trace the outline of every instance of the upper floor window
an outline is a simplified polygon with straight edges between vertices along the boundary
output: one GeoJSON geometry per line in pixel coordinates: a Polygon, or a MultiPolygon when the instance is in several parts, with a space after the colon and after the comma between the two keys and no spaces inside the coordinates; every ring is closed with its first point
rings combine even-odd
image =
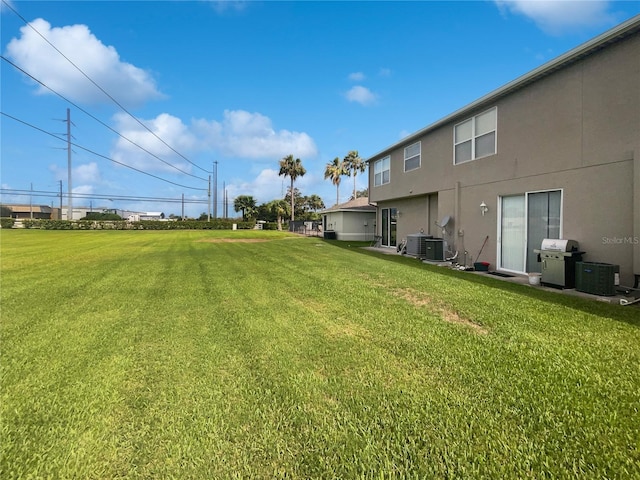
{"type": "Polygon", "coordinates": [[[454,126],[454,163],[457,164],[494,154],[496,153],[497,113],[497,107],[491,109],[454,126]]]}
{"type": "Polygon", "coordinates": [[[422,143],[418,142],[409,146],[405,147],[404,152],[404,170],[405,172],[419,168],[421,164],[421,144],[422,143]]]}
{"type": "Polygon", "coordinates": [[[374,163],[374,186],[380,186],[386,184],[390,182],[390,156],[385,157],[385,158],[378,160],[374,163]]]}

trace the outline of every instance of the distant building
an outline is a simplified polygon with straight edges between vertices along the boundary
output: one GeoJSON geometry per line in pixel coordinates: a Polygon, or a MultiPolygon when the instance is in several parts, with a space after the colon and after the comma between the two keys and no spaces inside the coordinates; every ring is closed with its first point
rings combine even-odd
{"type": "Polygon", "coordinates": [[[335,238],[339,240],[364,241],[373,240],[375,233],[376,211],[376,207],[369,204],[369,197],[360,197],[321,211],[324,232],[335,232],[335,238]]]}
{"type": "Polygon", "coordinates": [[[162,212],[148,212],[144,213],[133,213],[128,215],[127,219],[129,222],[148,221],[159,221],[164,219],[164,216],[162,212]]]}
{"type": "Polygon", "coordinates": [[[60,218],[60,209],[44,205],[21,205],[23,204],[10,205],[2,205],[3,216],[8,216],[15,219],[46,219],[51,220],[60,218]]]}

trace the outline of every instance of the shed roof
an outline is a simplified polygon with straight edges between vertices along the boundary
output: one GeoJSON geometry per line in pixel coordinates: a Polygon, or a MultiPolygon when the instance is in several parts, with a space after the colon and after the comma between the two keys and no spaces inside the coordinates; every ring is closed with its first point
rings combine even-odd
{"type": "Polygon", "coordinates": [[[51,213],[52,209],[50,206],[42,205],[4,205],[4,207],[9,208],[12,212],[17,213],[27,213],[31,212],[36,213],[51,213]]]}
{"type": "Polygon", "coordinates": [[[377,209],[375,206],[370,204],[368,197],[358,197],[360,198],[353,199],[347,202],[341,204],[337,204],[327,209],[321,211],[321,213],[325,213],[343,211],[373,212],[377,209]]]}
{"type": "Polygon", "coordinates": [[[640,32],[640,15],[636,15],[625,22],[588,41],[533,70],[523,75],[454,112],[414,133],[373,155],[365,161],[369,162],[375,158],[385,155],[399,147],[414,141],[425,134],[442,126],[486,104],[494,102],[498,99],[505,96],[578,61],[623,39],[640,32]]]}

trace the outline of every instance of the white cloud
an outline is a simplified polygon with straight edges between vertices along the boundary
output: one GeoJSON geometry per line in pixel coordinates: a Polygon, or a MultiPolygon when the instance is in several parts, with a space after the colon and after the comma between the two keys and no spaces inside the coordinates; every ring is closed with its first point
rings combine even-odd
{"type": "Polygon", "coordinates": [[[548,33],[556,35],[586,27],[600,26],[615,21],[613,17],[608,11],[610,4],[609,0],[578,0],[574,1],[564,0],[494,0],[501,12],[523,15],[533,20],[539,28],[548,33]]]}
{"type": "Polygon", "coordinates": [[[180,173],[176,169],[171,167],[168,163],[186,172],[190,172],[192,166],[175,152],[179,152],[185,156],[199,149],[199,140],[180,119],[164,112],[152,120],[142,120],[140,121],[150,129],[146,129],[131,117],[123,113],[114,115],[115,130],[132,142],[119,137],[111,154],[114,160],[145,171],[161,171],[175,173],[180,173]],[[138,146],[142,148],[159,158],[157,158],[143,151],[138,146]]]}
{"type": "Polygon", "coordinates": [[[258,173],[254,180],[243,182],[233,182],[227,186],[227,190],[230,203],[229,211],[233,211],[232,199],[240,195],[249,195],[254,197],[258,204],[266,203],[274,199],[282,199],[283,186],[286,194],[286,189],[289,184],[289,179],[278,176],[278,171],[273,169],[264,169],[258,173]],[[284,184],[282,179],[286,180],[284,184]]]}
{"type": "Polygon", "coordinates": [[[72,169],[73,181],[75,183],[95,183],[100,181],[101,177],[99,169],[97,163],[91,161],[91,163],[80,165],[72,169]]]}
{"type": "Polygon", "coordinates": [[[198,119],[186,124],[180,119],[165,112],[152,119],[141,120],[153,133],[147,130],[135,120],[126,114],[115,114],[115,129],[132,142],[119,137],[116,141],[111,153],[111,158],[122,163],[147,172],[167,172],[177,174],[178,171],[167,164],[167,162],[185,172],[199,174],[193,171],[192,165],[181,156],[191,159],[191,155],[205,151],[214,151],[224,157],[246,160],[267,160],[273,162],[289,154],[303,158],[316,156],[317,151],[314,141],[308,134],[284,130],[274,131],[271,120],[264,115],[240,110],[232,111],[228,110],[224,112],[222,121],[198,119]],[[137,145],[143,148],[152,155],[140,149],[137,145]]]}
{"type": "Polygon", "coordinates": [[[387,77],[391,76],[392,72],[391,69],[387,68],[380,68],[378,74],[379,76],[383,77],[387,77]]]}
{"type": "MultiPolygon", "coordinates": [[[[253,180],[247,181],[232,181],[227,186],[228,197],[232,205],[232,199],[239,195],[250,195],[254,197],[258,204],[267,203],[275,199],[282,199],[287,192],[290,186],[290,177],[278,176],[278,170],[272,169],[262,169],[253,180]]],[[[313,166],[307,163],[305,166],[307,173],[302,177],[297,178],[294,183],[294,188],[300,190],[303,195],[317,194],[320,188],[326,186],[326,183],[321,176],[312,174],[313,166]]]]}
{"type": "MultiPolygon", "coordinates": [[[[96,184],[101,184],[102,182],[101,174],[97,162],[91,162],[84,164],[79,164],[72,167],[72,190],[74,193],[89,194],[93,193],[96,184]]],[[[49,168],[56,180],[62,180],[66,182],[68,178],[68,169],[52,163],[49,168]]]]}
{"type": "Polygon", "coordinates": [[[367,88],[359,85],[352,87],[346,94],[347,101],[359,103],[363,105],[368,105],[373,104],[377,100],[377,96],[367,88]]]}
{"type": "Polygon", "coordinates": [[[275,130],[270,119],[259,113],[253,113],[241,110],[225,110],[222,121],[209,121],[202,119],[194,121],[194,132],[211,148],[226,156],[253,159],[262,159],[275,160],[289,154],[301,157],[315,156],[318,150],[312,138],[304,132],[295,132],[287,130],[275,130]]]}
{"type": "Polygon", "coordinates": [[[353,72],[348,75],[348,79],[351,81],[361,82],[362,81],[366,78],[364,73],[360,72],[353,72]]]}
{"type": "MultiPolygon", "coordinates": [[[[161,98],[162,94],[157,89],[154,81],[149,73],[129,63],[123,62],[114,46],[106,46],[94,36],[86,25],[75,25],[52,28],[50,23],[42,19],[37,19],[30,23],[34,28],[96,83],[123,105],[128,106],[139,105],[148,100],[161,98]]],[[[72,100],[89,104],[106,103],[111,101],[77,69],[55,50],[33,29],[28,26],[20,28],[21,37],[10,40],[5,53],[19,66],[52,89],[72,100]]],[[[38,84],[37,93],[42,94],[51,92],[38,84]]]]}
{"type": "MultiPolygon", "coordinates": [[[[81,185],[77,187],[73,187],[72,190],[74,194],[82,194],[86,195],[89,194],[93,194],[95,190],[93,185],[81,185]]],[[[80,200],[80,202],[84,202],[86,200],[80,200]]],[[[75,201],[78,202],[78,200],[75,201]]]]}
{"type": "Polygon", "coordinates": [[[211,4],[214,9],[218,14],[222,14],[229,11],[237,12],[241,12],[246,9],[248,4],[248,0],[209,0],[211,4]]]}

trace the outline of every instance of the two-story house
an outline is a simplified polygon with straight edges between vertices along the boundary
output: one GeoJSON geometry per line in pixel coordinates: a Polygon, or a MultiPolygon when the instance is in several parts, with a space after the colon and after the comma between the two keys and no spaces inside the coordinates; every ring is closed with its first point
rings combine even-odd
{"type": "Polygon", "coordinates": [[[377,153],[368,159],[370,201],[377,204],[376,233],[382,236],[382,244],[391,248],[408,235],[418,232],[444,238],[449,257],[456,254],[459,261],[476,257],[483,245],[481,260],[490,262],[494,270],[520,274],[541,271],[535,249],[539,249],[544,238],[563,238],[577,241],[586,261],[612,263],[620,266],[622,285],[637,283],[640,272],[640,15],[622,24],[511,82],[377,153]]]}

